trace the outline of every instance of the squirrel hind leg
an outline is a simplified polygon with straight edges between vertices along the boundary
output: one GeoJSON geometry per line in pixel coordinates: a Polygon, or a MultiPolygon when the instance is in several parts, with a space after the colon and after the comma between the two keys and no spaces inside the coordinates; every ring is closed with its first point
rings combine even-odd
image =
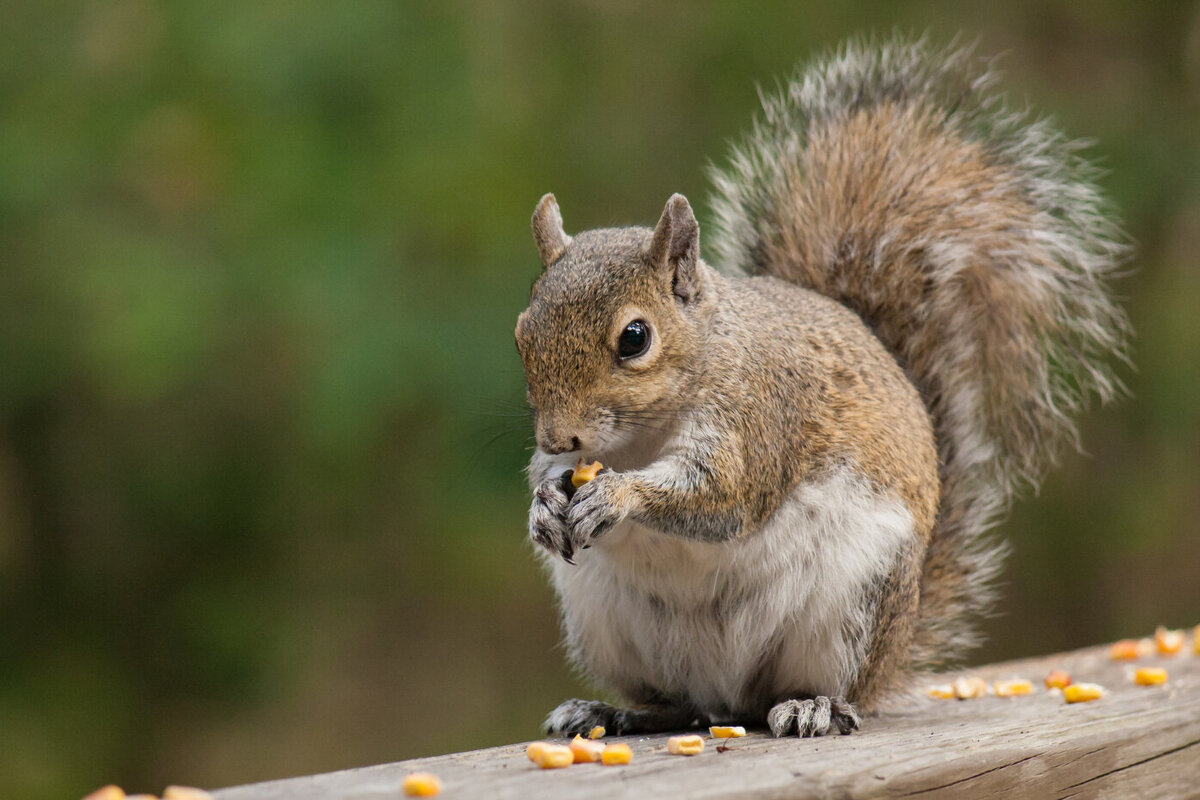
{"type": "Polygon", "coordinates": [[[800,737],[811,737],[827,735],[833,728],[845,736],[860,728],[861,718],[851,703],[840,697],[817,696],[809,699],[784,701],[776,705],[767,714],[767,724],[774,736],[796,735],[800,737]]]}
{"type": "Polygon", "coordinates": [[[697,713],[692,709],[670,704],[655,704],[623,708],[600,701],[572,699],[562,703],[549,714],[544,724],[547,734],[570,736],[577,734],[585,735],[596,726],[604,727],[609,734],[618,735],[641,733],[655,733],[694,727],[697,719],[697,713]]]}

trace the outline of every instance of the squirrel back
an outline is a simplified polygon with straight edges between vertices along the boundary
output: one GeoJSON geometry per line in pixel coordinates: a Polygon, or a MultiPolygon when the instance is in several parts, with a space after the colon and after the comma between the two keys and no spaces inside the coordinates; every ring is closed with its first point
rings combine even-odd
{"type": "Polygon", "coordinates": [[[764,104],[764,115],[734,149],[729,167],[714,170],[717,262],[731,272],[776,276],[831,297],[856,311],[895,357],[918,389],[933,417],[941,474],[941,505],[923,567],[919,613],[912,653],[914,665],[939,666],[977,643],[974,619],[989,608],[1004,548],[985,534],[1005,513],[1020,486],[1035,486],[1064,443],[1077,441],[1072,416],[1094,395],[1106,402],[1123,390],[1107,363],[1112,355],[1125,357],[1129,324],[1105,286],[1128,249],[1095,185],[1095,171],[1049,123],[1009,109],[990,91],[995,77],[967,48],[931,49],[924,43],[896,39],[881,45],[857,41],[798,74],[764,104]]]}

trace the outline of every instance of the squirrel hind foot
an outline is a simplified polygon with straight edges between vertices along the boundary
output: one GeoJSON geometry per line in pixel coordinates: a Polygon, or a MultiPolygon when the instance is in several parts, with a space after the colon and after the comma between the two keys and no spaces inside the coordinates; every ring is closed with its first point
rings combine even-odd
{"type": "Polygon", "coordinates": [[[623,735],[639,733],[655,733],[694,727],[697,716],[695,712],[676,705],[660,704],[623,708],[600,701],[571,699],[562,703],[549,714],[544,724],[547,735],[572,736],[576,734],[585,735],[596,726],[604,727],[609,735],[623,735]]]}
{"type": "Polygon", "coordinates": [[[794,735],[801,737],[813,737],[826,735],[834,728],[844,736],[860,728],[861,718],[851,703],[840,697],[817,696],[810,699],[784,701],[776,705],[768,712],[767,719],[768,726],[775,737],[794,735]]]}

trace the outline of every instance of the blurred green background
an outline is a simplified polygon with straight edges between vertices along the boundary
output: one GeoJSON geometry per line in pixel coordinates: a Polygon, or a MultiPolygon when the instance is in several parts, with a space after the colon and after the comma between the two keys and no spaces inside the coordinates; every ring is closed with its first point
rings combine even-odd
{"type": "Polygon", "coordinates": [[[551,706],[584,688],[564,666],[551,596],[525,542],[527,426],[511,329],[538,268],[527,219],[542,192],[556,191],[569,228],[654,222],[670,192],[684,191],[704,210],[704,164],[718,160],[757,107],[756,88],[856,31],[929,31],[939,41],[961,32],[1001,59],[1011,100],[1049,111],[1071,135],[1090,137],[1138,250],[1134,275],[1118,284],[1138,331],[1132,400],[1085,417],[1086,456],[1076,455],[1002,528],[1014,544],[1002,605],[979,661],[1060,650],[1200,620],[1200,11],[1195,2],[1043,2],[710,3],[556,2],[206,2],[4,0],[0,28],[0,797],[63,799],[108,782],[153,791],[170,782],[221,786],[531,738],[551,706]]]}

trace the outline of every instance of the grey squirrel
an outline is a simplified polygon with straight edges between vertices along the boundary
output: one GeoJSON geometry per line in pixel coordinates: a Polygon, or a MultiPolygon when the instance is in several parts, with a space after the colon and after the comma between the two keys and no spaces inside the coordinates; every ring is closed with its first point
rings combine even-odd
{"type": "Polygon", "coordinates": [[[801,71],[773,96],[724,169],[714,169],[717,271],[700,259],[699,223],[684,196],[671,196],[655,228],[597,229],[568,236],[553,194],[542,197],[531,222],[543,270],[515,330],[536,429],[529,531],[558,593],[571,660],[589,676],[627,699],[629,706],[570,699],[548,715],[548,731],[571,735],[600,725],[615,733],[654,732],[722,722],[767,726],[776,736],[848,733],[923,670],[947,664],[977,642],[974,619],[989,608],[1004,546],[987,535],[1022,485],[1036,485],[1062,445],[1077,439],[1072,418],[1093,394],[1105,402],[1122,391],[1110,363],[1124,356],[1130,328],[1105,285],[1128,250],[1087,164],[1047,122],[1008,109],[990,91],[996,78],[969,50],[895,38],[878,44],[857,40],[801,71]],[[560,478],[580,457],[602,461],[607,470],[569,496],[560,478]]]}

